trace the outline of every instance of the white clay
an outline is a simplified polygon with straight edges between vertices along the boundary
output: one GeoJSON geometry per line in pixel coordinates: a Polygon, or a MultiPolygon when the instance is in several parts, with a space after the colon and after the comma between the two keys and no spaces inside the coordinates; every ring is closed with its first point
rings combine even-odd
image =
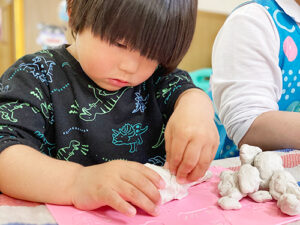
{"type": "Polygon", "coordinates": [[[218,203],[220,207],[227,210],[232,209],[240,209],[241,207],[241,203],[240,205],[239,200],[243,198],[246,194],[241,193],[239,189],[238,178],[237,174],[239,173],[228,170],[224,170],[220,175],[220,181],[218,185],[218,189],[221,196],[224,196],[218,200],[218,203]]]}
{"type": "Polygon", "coordinates": [[[192,186],[203,182],[207,180],[212,177],[212,173],[211,171],[207,171],[205,175],[201,178],[195,182],[190,183],[186,184],[178,184],[176,180],[176,176],[171,174],[169,170],[165,169],[164,167],[158,166],[152,164],[146,163],[145,166],[152,169],[158,173],[162,178],[165,181],[166,185],[164,189],[160,189],[159,191],[161,196],[161,204],[163,204],[170,201],[174,199],[181,199],[187,196],[188,194],[188,189],[192,186]]]}
{"type": "Polygon", "coordinates": [[[239,201],[241,199],[246,195],[241,193],[239,189],[238,182],[237,172],[235,172],[228,170],[224,170],[220,175],[220,181],[218,185],[218,189],[221,196],[227,196],[231,198],[233,198],[239,201]]]}
{"type": "Polygon", "coordinates": [[[280,208],[283,213],[293,216],[299,214],[300,214],[300,203],[299,199],[297,199],[295,195],[291,194],[284,194],[278,199],[277,204],[277,206],[280,208]]]}
{"type": "Polygon", "coordinates": [[[270,181],[269,186],[269,190],[274,199],[278,200],[282,194],[293,194],[299,201],[300,199],[300,189],[295,179],[291,174],[284,170],[278,170],[280,171],[275,171],[270,181]]]}
{"type": "Polygon", "coordinates": [[[254,159],[257,154],[262,152],[262,150],[258,147],[252,146],[245,144],[241,146],[240,151],[240,160],[242,165],[245,164],[253,164],[254,159]]]}
{"type": "Polygon", "coordinates": [[[260,183],[262,180],[260,179],[260,175],[258,169],[254,167],[249,164],[245,164],[241,166],[239,171],[238,172],[238,179],[240,191],[245,194],[256,192],[259,189],[260,183]]]}
{"type": "Polygon", "coordinates": [[[240,170],[236,172],[230,171],[223,171],[220,176],[220,181],[218,186],[219,192],[222,197],[218,200],[218,204],[224,209],[238,209],[242,206],[239,202],[243,197],[247,195],[256,202],[265,202],[273,199],[277,200],[277,205],[283,213],[290,215],[295,215],[300,214],[300,189],[294,177],[284,169],[281,157],[277,154],[273,152],[263,152],[258,147],[247,145],[242,145],[240,154],[241,164],[240,170]]]}
{"type": "Polygon", "coordinates": [[[239,209],[241,208],[241,204],[240,203],[237,199],[231,198],[227,196],[223,197],[218,200],[218,203],[221,208],[226,210],[239,209]]]}
{"type": "Polygon", "coordinates": [[[270,179],[274,172],[275,171],[284,169],[282,164],[282,160],[280,156],[277,154],[273,152],[262,152],[257,155],[254,160],[254,166],[259,170],[260,176],[262,180],[261,185],[260,183],[260,188],[263,189],[267,190],[268,188],[270,179]]]}
{"type": "Polygon", "coordinates": [[[249,197],[256,202],[260,203],[270,201],[273,199],[271,195],[268,191],[262,190],[258,190],[260,191],[257,191],[253,193],[248,194],[249,197]]]}
{"type": "Polygon", "coordinates": [[[235,172],[230,170],[224,170],[226,171],[222,171],[219,177],[220,177],[220,181],[218,185],[218,189],[221,196],[225,196],[229,195],[232,191],[232,189],[236,188],[236,183],[234,175],[235,172]]]}

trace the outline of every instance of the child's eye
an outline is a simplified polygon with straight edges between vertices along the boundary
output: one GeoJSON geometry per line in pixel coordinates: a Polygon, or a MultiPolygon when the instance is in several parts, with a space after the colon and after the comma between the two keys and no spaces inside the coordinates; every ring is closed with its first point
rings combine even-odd
{"type": "Polygon", "coordinates": [[[119,42],[116,42],[115,45],[120,48],[127,49],[127,45],[124,44],[119,42]]]}

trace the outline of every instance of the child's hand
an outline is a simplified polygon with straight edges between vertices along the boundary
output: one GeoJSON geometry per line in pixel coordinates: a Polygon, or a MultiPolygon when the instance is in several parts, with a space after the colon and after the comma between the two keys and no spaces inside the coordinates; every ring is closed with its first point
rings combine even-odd
{"type": "Polygon", "coordinates": [[[158,205],[160,202],[160,194],[158,190],[160,188],[164,188],[165,183],[161,177],[154,171],[139,163],[120,160],[113,161],[93,166],[83,167],[75,180],[72,194],[73,198],[72,201],[77,208],[85,210],[92,210],[107,205],[128,216],[133,216],[137,213],[134,205],[139,207],[151,215],[158,215],[158,205]]]}
{"type": "Polygon", "coordinates": [[[214,113],[211,101],[207,95],[199,90],[191,89],[182,93],[176,103],[175,109],[168,122],[165,132],[166,154],[166,165],[169,169],[171,173],[176,175],[178,183],[182,183],[195,181],[204,175],[214,157],[218,147],[219,141],[218,131],[214,122],[214,113]]]}

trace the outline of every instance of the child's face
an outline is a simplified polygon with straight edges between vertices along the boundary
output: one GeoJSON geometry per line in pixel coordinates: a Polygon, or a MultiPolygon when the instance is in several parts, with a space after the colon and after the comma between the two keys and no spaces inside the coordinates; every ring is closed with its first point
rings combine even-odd
{"type": "Polygon", "coordinates": [[[68,48],[69,52],[78,60],[82,68],[89,77],[91,79],[100,87],[109,91],[115,91],[125,86],[136,86],[148,79],[154,72],[158,65],[157,61],[152,60],[140,55],[139,51],[130,51],[120,42],[116,43],[116,45],[111,45],[97,37],[93,36],[90,30],[87,29],[77,35],[75,43],[68,48]]]}

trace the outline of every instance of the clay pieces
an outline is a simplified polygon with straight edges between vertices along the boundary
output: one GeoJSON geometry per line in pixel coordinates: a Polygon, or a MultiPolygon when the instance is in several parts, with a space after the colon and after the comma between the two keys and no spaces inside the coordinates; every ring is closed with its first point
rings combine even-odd
{"type": "Polygon", "coordinates": [[[207,180],[212,177],[212,173],[211,171],[207,171],[205,175],[201,178],[198,181],[186,184],[178,184],[176,180],[176,176],[171,174],[169,170],[165,169],[164,167],[158,166],[151,164],[147,163],[144,165],[152,169],[158,173],[164,180],[166,184],[165,188],[159,190],[161,197],[161,204],[163,204],[170,201],[174,199],[181,199],[187,196],[188,194],[188,190],[190,187],[203,182],[207,180]]]}
{"type": "Polygon", "coordinates": [[[220,207],[227,210],[234,209],[240,209],[241,207],[240,201],[243,197],[248,196],[256,202],[262,202],[269,201],[273,199],[277,200],[277,205],[283,213],[290,215],[295,215],[300,214],[300,189],[294,177],[286,171],[284,169],[281,157],[277,154],[273,152],[264,152],[258,147],[247,145],[246,144],[241,146],[240,153],[241,166],[239,170],[235,172],[231,171],[223,171],[220,175],[220,180],[218,187],[219,192],[222,197],[217,201],[220,207]]]}

